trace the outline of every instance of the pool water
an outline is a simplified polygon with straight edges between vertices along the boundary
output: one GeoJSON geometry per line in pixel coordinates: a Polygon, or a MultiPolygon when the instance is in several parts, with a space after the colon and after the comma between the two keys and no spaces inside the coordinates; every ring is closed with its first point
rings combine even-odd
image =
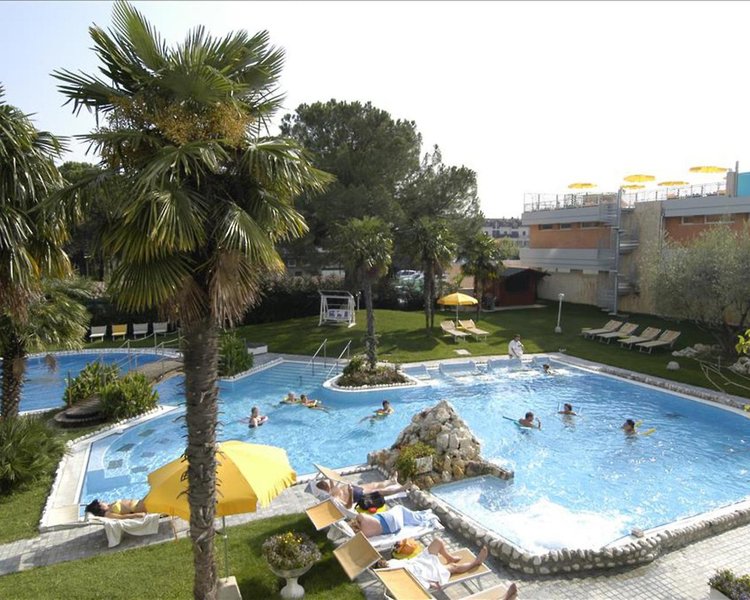
{"type": "MultiPolygon", "coordinates": [[[[334,467],[365,463],[367,452],[390,446],[415,413],[448,398],[482,443],[482,456],[515,471],[515,479],[508,483],[481,480],[435,489],[439,495],[485,525],[528,550],[600,546],[629,533],[633,527],[647,529],[738,501],[750,495],[750,420],[739,414],[663,391],[553,362],[555,376],[543,375],[538,369],[515,371],[503,368],[469,377],[442,376],[433,368],[428,386],[352,394],[327,390],[310,378],[297,388],[304,364],[288,362],[235,382],[221,384],[221,438],[284,446],[297,473],[313,473],[313,462],[334,467]],[[323,400],[330,412],[277,404],[289,389],[323,400]],[[517,419],[530,409],[542,420],[542,430],[522,430],[506,417],[517,419]],[[243,421],[254,404],[270,418],[265,426],[249,430],[243,421]],[[374,422],[366,420],[385,398],[390,400],[396,414],[374,422]],[[640,431],[654,430],[651,435],[626,436],[620,428],[626,417],[641,421],[640,431]],[[556,414],[564,402],[571,402],[580,416],[569,417],[556,414]]],[[[178,414],[161,417],[94,443],[81,501],[86,502],[94,498],[139,497],[147,493],[146,473],[179,456],[184,448],[183,421],[178,414]]],[[[179,401],[181,381],[175,378],[159,386],[162,402],[179,401]]]]}
{"type": "Polygon", "coordinates": [[[161,356],[156,354],[119,352],[98,353],[54,354],[56,361],[56,367],[52,370],[48,367],[43,356],[35,356],[27,359],[27,363],[24,384],[22,388],[20,410],[23,412],[59,408],[63,406],[63,395],[67,386],[67,379],[76,377],[87,364],[98,360],[110,364],[117,364],[121,372],[126,372],[133,368],[158,360],[161,356]]]}

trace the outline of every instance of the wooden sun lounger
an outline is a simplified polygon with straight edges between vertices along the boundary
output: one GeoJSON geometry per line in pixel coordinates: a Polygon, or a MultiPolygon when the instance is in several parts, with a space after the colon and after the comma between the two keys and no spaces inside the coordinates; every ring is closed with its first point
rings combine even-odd
{"type": "Polygon", "coordinates": [[[599,334],[596,335],[596,338],[601,342],[605,340],[609,343],[613,339],[623,337],[627,337],[633,334],[635,330],[640,326],[634,323],[627,323],[619,329],[615,331],[599,334]]]}
{"type": "Polygon", "coordinates": [[[682,334],[679,331],[665,330],[660,337],[655,340],[635,344],[641,352],[647,350],[650,354],[654,348],[666,346],[672,348],[676,339],[682,334]]]}
{"type": "Polygon", "coordinates": [[[455,323],[451,320],[447,321],[442,321],[440,325],[445,335],[449,335],[453,337],[454,341],[458,341],[459,339],[467,337],[469,334],[456,328],[455,323]]]}
{"type": "Polygon", "coordinates": [[[639,335],[631,336],[618,340],[621,345],[630,347],[634,344],[642,342],[651,341],[657,338],[661,332],[659,328],[648,327],[639,335]]]}
{"type": "Polygon", "coordinates": [[[339,473],[334,470],[320,465],[314,464],[317,470],[325,477],[331,480],[341,483],[350,483],[342,477],[339,473]]]}
{"type": "Polygon", "coordinates": [[[477,339],[479,339],[484,336],[488,336],[489,332],[481,329],[477,327],[472,319],[467,320],[459,320],[458,322],[459,328],[466,331],[477,339]]]}
{"type": "Polygon", "coordinates": [[[603,327],[598,329],[590,329],[581,331],[584,337],[592,337],[601,333],[606,333],[614,331],[623,325],[623,321],[611,320],[603,327]]]}
{"type": "MultiPolygon", "coordinates": [[[[372,571],[382,581],[388,592],[389,596],[395,600],[407,600],[423,598],[434,599],[430,592],[424,589],[418,581],[403,567],[388,569],[376,569],[372,571]],[[411,582],[415,583],[417,587],[413,587],[411,582]]],[[[464,573],[458,574],[452,574],[448,582],[444,584],[442,588],[478,577],[490,572],[490,570],[484,563],[464,573]]],[[[451,553],[460,556],[462,562],[472,561],[476,556],[467,548],[462,548],[451,553]]],[[[442,563],[446,564],[445,560],[441,555],[440,559],[442,563]]]]}
{"type": "Polygon", "coordinates": [[[353,580],[375,563],[383,557],[371,544],[364,534],[358,532],[355,536],[337,548],[333,550],[334,555],[349,578],[353,580]]]}
{"type": "Polygon", "coordinates": [[[315,528],[319,531],[345,518],[344,514],[334,503],[331,499],[328,499],[310,508],[305,511],[315,528]]]}

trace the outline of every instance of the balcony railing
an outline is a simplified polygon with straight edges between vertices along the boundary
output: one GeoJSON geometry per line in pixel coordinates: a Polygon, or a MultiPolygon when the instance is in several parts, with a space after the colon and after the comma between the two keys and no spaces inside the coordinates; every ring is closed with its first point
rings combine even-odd
{"type": "MultiPolygon", "coordinates": [[[[617,196],[616,192],[603,193],[551,194],[525,193],[524,198],[524,212],[531,212],[584,207],[615,203],[617,196]]],[[[701,197],[722,195],[726,194],[726,181],[677,187],[666,187],[635,192],[622,193],[622,208],[631,207],[638,202],[663,201],[682,198],[701,197]]]]}

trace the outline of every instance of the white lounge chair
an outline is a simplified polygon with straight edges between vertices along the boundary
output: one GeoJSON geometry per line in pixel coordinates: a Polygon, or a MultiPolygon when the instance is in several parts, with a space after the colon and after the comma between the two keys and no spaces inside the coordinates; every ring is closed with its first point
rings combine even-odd
{"type": "Polygon", "coordinates": [[[119,545],[122,539],[123,533],[139,536],[158,534],[160,515],[156,513],[149,513],[140,518],[134,519],[114,519],[89,515],[88,521],[95,524],[102,524],[108,541],[108,547],[113,547],[119,545]]]}
{"type": "Polygon", "coordinates": [[[102,326],[92,326],[91,331],[89,335],[89,341],[93,341],[96,339],[103,340],[106,334],[107,326],[106,325],[102,326]]]}
{"type": "Polygon", "coordinates": [[[152,331],[155,336],[159,334],[167,335],[168,331],[168,322],[152,322],[152,331]]]}
{"type": "Polygon", "coordinates": [[[673,347],[674,343],[681,334],[679,331],[665,330],[656,340],[639,343],[635,344],[641,352],[647,350],[650,354],[654,348],[666,346],[671,349],[673,347]]]}
{"type": "Polygon", "coordinates": [[[615,331],[598,334],[595,336],[600,342],[605,341],[609,344],[612,339],[620,338],[624,338],[632,335],[639,326],[638,324],[632,323],[625,323],[622,327],[615,331]]]}
{"type": "Polygon", "coordinates": [[[443,331],[445,336],[452,336],[456,343],[459,339],[467,337],[469,334],[465,332],[461,331],[456,328],[455,323],[451,320],[447,320],[441,322],[440,326],[443,331]]]}
{"type": "Polygon", "coordinates": [[[582,330],[581,334],[585,337],[592,337],[599,334],[604,333],[612,332],[616,330],[623,325],[623,321],[614,320],[610,320],[604,327],[596,329],[586,329],[582,330]]]}
{"type": "Polygon", "coordinates": [[[648,327],[639,335],[631,336],[618,340],[621,345],[632,348],[633,344],[655,340],[662,331],[658,328],[648,327]]]}
{"type": "Polygon", "coordinates": [[[467,320],[459,320],[458,323],[460,329],[464,330],[477,339],[488,336],[489,332],[485,330],[481,329],[477,327],[472,319],[467,320]]]}
{"type": "Polygon", "coordinates": [[[145,337],[148,333],[148,323],[134,323],[133,326],[133,337],[137,339],[139,335],[145,337]]]}

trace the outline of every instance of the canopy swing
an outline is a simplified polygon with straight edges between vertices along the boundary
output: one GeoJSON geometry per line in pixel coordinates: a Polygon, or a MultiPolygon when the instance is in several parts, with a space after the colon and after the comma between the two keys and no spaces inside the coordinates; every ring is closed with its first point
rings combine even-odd
{"type": "Polygon", "coordinates": [[[319,327],[325,323],[336,323],[334,324],[346,323],[348,327],[353,327],[356,323],[356,317],[355,300],[353,295],[347,291],[332,291],[320,290],[320,312],[319,327]]]}

